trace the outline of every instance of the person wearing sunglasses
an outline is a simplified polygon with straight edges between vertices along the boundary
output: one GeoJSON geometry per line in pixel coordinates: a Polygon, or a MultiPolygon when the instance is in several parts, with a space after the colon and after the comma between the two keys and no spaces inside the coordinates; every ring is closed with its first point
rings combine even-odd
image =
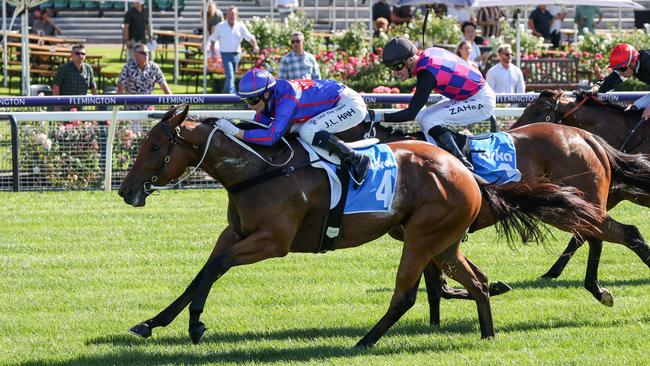
{"type": "Polygon", "coordinates": [[[324,149],[336,155],[349,164],[351,175],[357,186],[362,185],[368,170],[370,162],[368,157],[355,151],[339,139],[333,134],[351,128],[362,122],[367,112],[365,102],[357,92],[334,80],[292,80],[276,79],[264,68],[253,68],[242,76],[237,94],[248,106],[256,112],[254,120],[267,127],[242,131],[226,119],[217,120],[217,125],[224,133],[233,135],[242,140],[250,143],[267,146],[273,145],[288,132],[297,132],[305,142],[324,149]]]}
{"type": "Polygon", "coordinates": [[[486,80],[492,89],[497,93],[525,93],[525,82],[521,69],[512,63],[512,59],[513,55],[511,46],[508,44],[503,44],[498,47],[497,52],[500,60],[501,61],[489,69],[486,74],[486,80]]]}
{"type": "MultiPolygon", "coordinates": [[[[52,90],[54,95],[86,95],[90,88],[93,94],[97,95],[97,89],[92,66],[85,62],[86,56],[86,47],[82,44],[75,44],[71,50],[71,61],[59,67],[53,81],[52,90]]],[[[70,105],[68,108],[74,107],[70,105]]]]}
{"type": "MultiPolygon", "coordinates": [[[[647,84],[650,84],[650,50],[643,50],[639,51],[632,45],[626,43],[622,43],[616,45],[611,51],[609,59],[609,67],[613,70],[610,74],[602,80],[595,82],[593,87],[584,93],[588,96],[607,92],[614,89],[624,81],[629,78],[634,77],[647,84]]],[[[640,110],[644,110],[642,117],[645,120],[650,119],[650,103],[650,93],[634,101],[631,108],[640,110]]]]}
{"type": "MultiPolygon", "coordinates": [[[[172,94],[161,68],[154,62],[150,58],[150,51],[147,46],[141,43],[136,43],[133,48],[134,59],[128,61],[122,69],[118,81],[117,94],[139,94],[148,95],[153,94],[156,82],[160,85],[161,90],[166,94],[172,94]]],[[[149,107],[145,105],[132,105],[125,109],[136,110],[143,110],[149,107]]]]}
{"type": "Polygon", "coordinates": [[[496,96],[481,74],[465,61],[453,53],[442,48],[432,47],[419,52],[409,40],[403,37],[394,37],[383,47],[382,63],[391,69],[393,76],[403,81],[415,76],[417,79],[415,92],[407,108],[396,112],[385,114],[371,109],[364,120],[368,122],[405,122],[414,120],[419,123],[428,141],[434,143],[457,157],[468,169],[473,170],[473,166],[466,158],[457,145],[452,134],[443,124],[462,126],[483,121],[492,116],[496,105],[496,96]],[[424,109],[432,90],[442,95],[444,99],[424,109]]]}
{"type": "Polygon", "coordinates": [[[310,53],[305,51],[305,41],[303,33],[299,31],[294,31],[291,35],[291,46],[292,50],[282,57],[280,61],[278,76],[281,79],[321,79],[320,66],[314,56],[310,53]]]}

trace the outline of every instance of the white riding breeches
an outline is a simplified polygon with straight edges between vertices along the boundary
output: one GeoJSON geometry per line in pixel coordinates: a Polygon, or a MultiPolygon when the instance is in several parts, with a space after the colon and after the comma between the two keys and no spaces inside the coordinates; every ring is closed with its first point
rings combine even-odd
{"type": "Polygon", "coordinates": [[[483,121],[491,117],[494,113],[496,105],[496,98],[495,93],[486,83],[481,90],[470,98],[460,101],[452,100],[446,98],[429,107],[422,109],[417,115],[415,119],[420,125],[425,134],[434,126],[445,124],[459,126],[471,124],[483,121]]]}
{"type": "Polygon", "coordinates": [[[298,131],[299,134],[305,142],[312,144],[315,133],[324,130],[334,134],[351,128],[362,122],[367,112],[367,107],[362,97],[355,91],[347,87],[342,92],[339,100],[334,107],[315,116],[302,124],[294,124],[292,128],[292,132],[298,131]]]}

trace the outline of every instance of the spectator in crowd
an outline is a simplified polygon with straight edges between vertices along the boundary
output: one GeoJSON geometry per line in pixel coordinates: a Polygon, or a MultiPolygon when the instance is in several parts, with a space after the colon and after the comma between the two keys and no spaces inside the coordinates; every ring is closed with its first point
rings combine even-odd
{"type": "MultiPolygon", "coordinates": [[[[172,94],[172,93],[159,66],[150,59],[150,51],[146,45],[139,43],[133,46],[134,59],[127,62],[123,68],[119,76],[117,94],[141,94],[148,95],[153,94],[156,82],[165,94],[172,94]]],[[[148,106],[130,106],[126,109],[142,110],[148,108],[148,106]]]]}
{"type": "Polygon", "coordinates": [[[528,26],[532,31],[533,35],[540,37],[544,37],[545,39],[550,41],[550,28],[553,17],[546,9],[546,5],[539,5],[533,10],[529,16],[528,26]]]}
{"type": "MultiPolygon", "coordinates": [[[[134,59],[127,62],[120,73],[118,81],[117,94],[135,94],[148,95],[153,94],[156,82],[165,94],[172,94],[172,93],[159,66],[150,60],[150,51],[146,45],[139,43],[133,47],[134,55],[134,59]]],[[[127,105],[124,110],[145,110],[151,107],[147,105],[127,105]]],[[[139,120],[133,120],[133,130],[138,136],[141,132],[141,125],[139,120]]]]}
{"type": "Polygon", "coordinates": [[[497,50],[500,62],[489,69],[486,76],[486,80],[488,83],[496,93],[525,93],[525,84],[522,72],[516,65],[512,64],[512,59],[513,53],[510,45],[505,44],[500,46],[499,46],[497,50]]]}
{"type": "Polygon", "coordinates": [[[235,74],[239,64],[241,51],[241,43],[244,39],[252,45],[255,53],[259,51],[256,39],[247,28],[244,23],[238,20],[238,9],[234,6],[230,6],[227,12],[226,19],[217,25],[214,32],[210,36],[210,51],[213,56],[216,55],[215,43],[219,43],[219,50],[223,64],[225,77],[224,87],[221,93],[230,94],[235,94],[235,74]]]}
{"type": "Polygon", "coordinates": [[[374,37],[378,37],[380,34],[389,32],[388,31],[389,22],[386,18],[380,17],[375,20],[374,25],[374,37]]]}
{"type": "Polygon", "coordinates": [[[287,17],[295,12],[299,5],[298,0],[275,0],[276,10],[278,11],[280,18],[280,22],[284,22],[287,17]]]}
{"type": "Polygon", "coordinates": [[[446,11],[447,16],[452,17],[458,19],[459,24],[463,24],[467,22],[475,23],[475,18],[473,13],[472,8],[465,5],[455,4],[457,5],[448,5],[447,8],[447,13],[446,11]]]}
{"type": "Polygon", "coordinates": [[[39,7],[35,7],[33,11],[29,20],[29,24],[31,27],[31,33],[42,35],[51,36],[57,34],[62,35],[63,33],[52,18],[50,18],[48,11],[39,7]]]}
{"type": "Polygon", "coordinates": [[[484,37],[499,37],[501,32],[500,27],[500,21],[506,17],[504,12],[497,6],[490,7],[481,7],[477,14],[477,23],[481,28],[483,38],[484,37]]]}
{"type": "Polygon", "coordinates": [[[562,23],[566,15],[566,9],[561,6],[547,6],[547,11],[553,16],[550,27],[550,38],[554,48],[558,48],[560,44],[561,38],[561,29],[562,23]]]}
{"type": "Polygon", "coordinates": [[[392,12],[391,11],[391,7],[387,2],[387,0],[379,0],[373,5],[372,10],[372,17],[373,21],[375,21],[380,18],[383,18],[390,21],[392,12]]]}
{"type": "Polygon", "coordinates": [[[397,24],[401,24],[410,22],[413,16],[412,13],[412,7],[407,5],[403,6],[399,6],[395,5],[392,10],[391,19],[391,23],[397,24]]]}
{"type": "Polygon", "coordinates": [[[470,60],[476,63],[480,69],[484,67],[484,63],[489,55],[488,52],[481,53],[481,48],[480,50],[479,44],[483,44],[483,38],[476,36],[476,25],[473,23],[468,21],[461,25],[461,29],[463,33],[462,40],[470,41],[472,46],[471,49],[470,60]]]}
{"type": "Polygon", "coordinates": [[[576,6],[575,13],[575,21],[577,25],[580,36],[584,34],[584,28],[587,28],[592,34],[594,31],[594,24],[598,24],[602,21],[603,14],[598,6],[576,6]],[[597,14],[598,18],[595,22],[594,20],[597,14]]]}
{"type": "Polygon", "coordinates": [[[91,89],[93,95],[97,95],[97,88],[94,77],[94,73],[91,65],[85,62],[86,52],[86,47],[82,44],[77,44],[72,47],[71,54],[71,61],[59,67],[58,71],[54,77],[52,88],[53,95],[86,95],[88,90],[91,89]]]}
{"type": "Polygon", "coordinates": [[[470,59],[470,57],[472,53],[472,42],[466,40],[462,40],[457,46],[456,51],[456,55],[458,56],[467,62],[471,66],[476,70],[479,71],[478,65],[470,59]]]}
{"type": "Polygon", "coordinates": [[[278,78],[281,79],[299,80],[310,79],[321,79],[320,67],[314,56],[310,53],[304,50],[304,34],[298,31],[296,31],[291,34],[291,45],[292,51],[283,56],[280,61],[278,78]]]}
{"type": "Polygon", "coordinates": [[[123,23],[123,42],[127,49],[127,61],[132,59],[134,57],[133,52],[133,46],[137,43],[146,43],[152,39],[152,33],[147,14],[143,9],[142,0],[134,0],[133,5],[125,14],[123,23]]]}
{"type": "Polygon", "coordinates": [[[216,27],[216,25],[223,21],[223,12],[217,8],[216,2],[213,0],[209,0],[208,2],[206,16],[207,27],[208,31],[208,35],[212,34],[216,27]]]}

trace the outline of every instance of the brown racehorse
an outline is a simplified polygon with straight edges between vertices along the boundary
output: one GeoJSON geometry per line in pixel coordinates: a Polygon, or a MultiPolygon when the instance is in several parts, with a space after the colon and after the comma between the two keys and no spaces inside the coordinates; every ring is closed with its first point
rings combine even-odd
{"type": "MultiPolygon", "coordinates": [[[[329,185],[324,172],[311,168],[295,169],[239,192],[234,188],[269,170],[268,159],[281,162],[292,156],[291,164],[307,165],[308,157],[295,140],[290,144],[295,152],[281,147],[255,147],[257,151],[266,161],[243,149],[211,124],[186,120],[188,106],[172,108],[150,131],[142,142],[136,161],[119,189],[119,193],[128,205],[143,206],[155,183],[164,185],[181,175],[188,166],[199,166],[222,184],[228,192],[228,226],[220,235],[208,260],[185,291],[172,303],[156,316],[131,328],[131,333],[148,338],[154,328],[168,325],[189,304],[189,334],[194,343],[200,342],[206,328],[200,319],[211,286],[232,267],[250,264],[274,257],[282,257],[291,252],[317,252],[324,214],[329,209],[329,185]]],[[[336,249],[354,247],[375,239],[396,228],[401,228],[404,244],[394,292],[387,312],[357,346],[371,346],[414,304],[419,281],[425,267],[432,261],[465,287],[477,305],[482,337],[493,337],[494,333],[486,275],[476,267],[470,264],[459,249],[460,241],[479,213],[482,204],[481,191],[468,170],[451,155],[431,145],[416,141],[402,141],[389,145],[396,157],[398,168],[395,194],[391,211],[382,214],[374,213],[345,215],[336,249]]],[[[513,229],[521,236],[541,234],[533,218],[540,216],[564,228],[579,231],[594,230],[589,223],[598,219],[599,210],[581,198],[577,190],[546,183],[508,188],[484,188],[489,205],[495,216],[503,219],[503,229],[509,234],[513,229]]]]}
{"type": "MultiPolygon", "coordinates": [[[[625,152],[650,154],[650,126],[647,122],[639,123],[642,111],[626,111],[620,106],[593,97],[570,96],[561,91],[547,91],[542,92],[537,100],[529,104],[512,128],[528,125],[540,121],[546,121],[581,128],[601,137],[612,146],[620,149],[625,145],[625,152]]],[[[650,185],[648,181],[650,169],[640,156],[621,155],[626,162],[637,161],[632,169],[625,163],[613,170],[613,175],[607,205],[608,210],[613,209],[619,202],[627,200],[650,208],[650,185]],[[636,179],[631,179],[626,171],[636,174],[636,179]]],[[[580,238],[573,237],[563,253],[543,277],[550,278],[558,278],[572,256],[584,241],[580,238]]],[[[598,264],[602,247],[602,241],[593,238],[589,239],[589,264],[587,270],[586,282],[597,277],[598,264]]],[[[647,251],[628,246],[649,265],[647,251]]]]}
{"type": "MultiPolygon", "coordinates": [[[[609,193],[615,176],[618,182],[624,182],[637,190],[646,187],[650,188],[650,162],[641,156],[621,153],[610,146],[599,137],[577,128],[547,123],[541,123],[514,129],[509,132],[513,138],[517,153],[517,163],[522,175],[522,180],[519,184],[532,184],[547,181],[558,184],[574,187],[584,192],[587,200],[598,206],[603,213],[602,219],[598,225],[600,232],[580,232],[579,237],[589,238],[590,246],[590,254],[587,267],[584,286],[598,301],[608,306],[613,306],[613,298],[609,290],[600,286],[598,282],[597,271],[603,240],[623,244],[635,252],[646,265],[650,266],[650,249],[635,226],[623,224],[613,219],[606,213],[611,198],[609,193]]],[[[432,317],[432,323],[438,323],[439,317],[437,310],[440,296],[447,298],[467,298],[466,292],[444,287],[442,293],[438,293],[436,289],[429,289],[432,317]]],[[[490,214],[488,206],[484,205],[476,222],[471,229],[476,230],[492,225],[494,221],[490,214]]],[[[382,141],[410,138],[410,135],[394,134],[383,126],[375,126],[375,135],[382,141]]],[[[429,267],[429,273],[425,273],[425,281],[430,284],[435,279],[427,275],[435,272],[435,268],[429,267]]],[[[508,289],[500,288],[494,295],[508,289]]],[[[418,134],[416,138],[423,138],[423,134],[418,134]]]]}

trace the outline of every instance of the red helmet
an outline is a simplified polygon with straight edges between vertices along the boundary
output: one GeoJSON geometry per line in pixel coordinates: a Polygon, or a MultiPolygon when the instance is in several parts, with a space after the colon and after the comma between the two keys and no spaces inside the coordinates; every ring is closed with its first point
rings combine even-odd
{"type": "Polygon", "coordinates": [[[639,54],[635,47],[626,43],[622,43],[615,46],[610,55],[610,68],[615,69],[628,67],[631,62],[638,60],[639,54]]]}

